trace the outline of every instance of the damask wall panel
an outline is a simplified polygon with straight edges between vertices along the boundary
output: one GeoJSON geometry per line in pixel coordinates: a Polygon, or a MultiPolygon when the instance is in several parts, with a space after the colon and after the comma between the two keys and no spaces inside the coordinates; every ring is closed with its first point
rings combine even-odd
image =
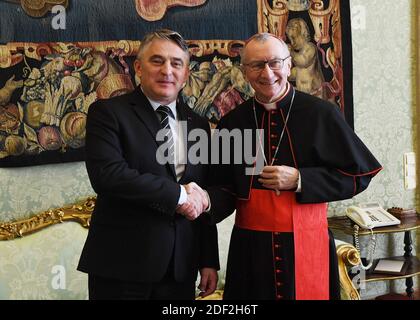
{"type": "MultiPolygon", "coordinates": [[[[412,40],[411,25],[414,0],[395,1],[391,0],[352,0],[351,5],[354,18],[359,23],[352,29],[354,77],[354,123],[355,131],[365,143],[383,166],[383,170],[374,178],[366,191],[349,200],[329,204],[329,215],[343,215],[346,207],[354,204],[378,202],[386,209],[395,206],[408,208],[415,207],[415,190],[404,190],[403,163],[403,153],[413,151],[417,120],[413,117],[412,64],[412,40]]],[[[393,235],[381,236],[377,241],[376,258],[403,255],[403,233],[393,235]]],[[[362,292],[362,297],[369,298],[385,293],[390,289],[403,293],[405,289],[404,280],[368,283],[362,292]]],[[[414,249],[419,256],[418,241],[414,249]]],[[[348,235],[343,240],[352,241],[348,235]]],[[[361,247],[366,248],[367,243],[363,243],[361,247]]]]}
{"type": "Polygon", "coordinates": [[[86,274],[80,272],[76,269],[87,234],[86,230],[76,223],[66,223],[52,226],[41,232],[25,237],[11,241],[0,241],[0,300],[86,300],[88,296],[88,278],[86,274]]]}

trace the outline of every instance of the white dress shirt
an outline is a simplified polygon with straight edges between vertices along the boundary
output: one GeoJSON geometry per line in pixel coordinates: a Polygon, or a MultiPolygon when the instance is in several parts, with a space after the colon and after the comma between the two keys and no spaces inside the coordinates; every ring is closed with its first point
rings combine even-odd
{"type": "MultiPolygon", "coordinates": [[[[174,164],[177,181],[180,180],[185,170],[185,166],[187,162],[187,153],[184,134],[184,129],[180,121],[176,108],[176,101],[174,101],[169,104],[166,104],[170,109],[175,117],[175,119],[169,116],[169,124],[172,134],[174,142],[174,164]]],[[[181,205],[187,201],[187,194],[185,188],[181,185],[181,190],[180,197],[177,204],[181,205]]],[[[156,113],[157,108],[162,104],[147,98],[156,113]]]]}

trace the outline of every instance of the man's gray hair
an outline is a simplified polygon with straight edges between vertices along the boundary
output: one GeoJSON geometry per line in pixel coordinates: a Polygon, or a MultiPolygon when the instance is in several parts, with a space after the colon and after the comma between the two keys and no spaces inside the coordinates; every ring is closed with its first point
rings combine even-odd
{"type": "Polygon", "coordinates": [[[140,60],[143,53],[148,44],[150,44],[153,40],[160,39],[170,41],[174,43],[186,53],[189,59],[189,52],[187,43],[183,37],[177,32],[169,29],[160,29],[155,31],[147,33],[141,41],[141,43],[136,59],[140,60]]]}
{"type": "Polygon", "coordinates": [[[240,51],[241,62],[245,62],[245,50],[250,41],[262,42],[261,43],[268,41],[271,38],[275,38],[287,49],[288,53],[289,51],[287,44],[280,38],[273,34],[266,32],[263,33],[258,33],[252,36],[248,39],[245,42],[244,46],[240,51]]]}

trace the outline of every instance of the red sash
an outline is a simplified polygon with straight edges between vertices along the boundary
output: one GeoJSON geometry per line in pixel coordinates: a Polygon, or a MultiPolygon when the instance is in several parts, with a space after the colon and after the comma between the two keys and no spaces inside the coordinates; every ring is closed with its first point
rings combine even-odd
{"type": "Polygon", "coordinates": [[[295,192],[282,191],[278,197],[274,191],[255,189],[251,189],[249,200],[238,200],[235,225],[241,228],[260,231],[279,232],[293,232],[294,236],[295,264],[295,280],[296,300],[329,300],[329,245],[327,217],[327,203],[313,204],[298,204],[295,199],[295,192]]]}

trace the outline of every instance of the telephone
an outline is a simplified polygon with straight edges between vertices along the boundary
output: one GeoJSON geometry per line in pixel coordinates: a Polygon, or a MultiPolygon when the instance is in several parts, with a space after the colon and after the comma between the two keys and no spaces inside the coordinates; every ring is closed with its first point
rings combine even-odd
{"type": "Polygon", "coordinates": [[[373,256],[375,251],[376,245],[376,236],[372,230],[373,228],[394,225],[400,224],[401,221],[386,211],[377,203],[367,204],[359,207],[357,206],[351,206],[346,209],[346,214],[349,218],[355,222],[354,229],[354,240],[356,248],[360,255],[361,255],[359,240],[359,228],[368,229],[370,232],[370,243],[368,251],[367,260],[368,264],[364,265],[362,261],[361,268],[365,270],[370,269],[373,264],[373,256]]]}
{"type": "Polygon", "coordinates": [[[391,214],[385,210],[377,203],[367,204],[362,207],[351,206],[346,209],[346,215],[363,229],[371,229],[373,228],[387,226],[400,224],[402,222],[391,214]]]}

